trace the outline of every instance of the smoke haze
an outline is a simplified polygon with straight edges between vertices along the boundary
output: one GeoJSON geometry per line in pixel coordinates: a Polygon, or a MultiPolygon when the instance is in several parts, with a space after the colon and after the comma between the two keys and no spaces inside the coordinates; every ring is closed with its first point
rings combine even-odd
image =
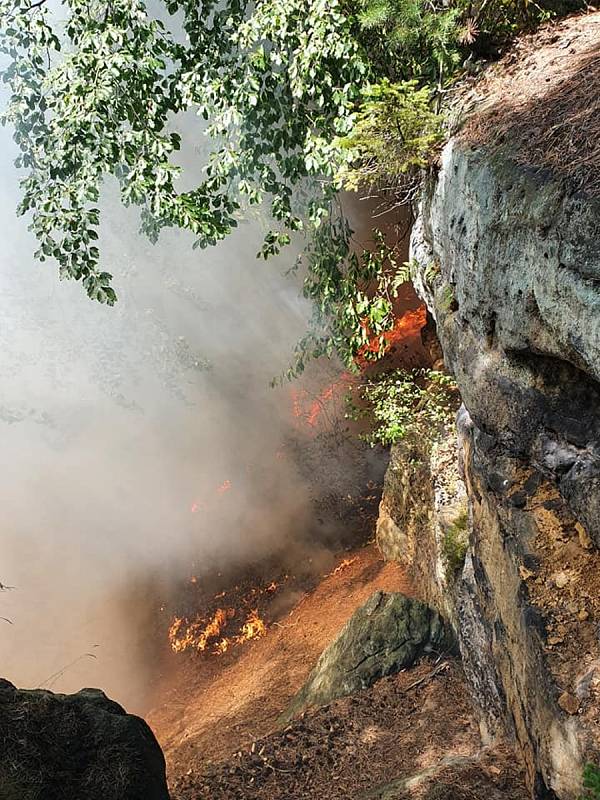
{"type": "MultiPolygon", "coordinates": [[[[294,282],[282,275],[294,254],[276,265],[255,260],[261,236],[257,224],[244,225],[222,245],[208,251],[192,251],[190,236],[168,231],[154,247],[137,234],[137,214],[122,208],[110,186],[105,195],[101,247],[104,267],[114,273],[119,302],[113,309],[90,302],[79,284],[59,282],[54,264],[33,262],[35,244],[24,220],[15,218],[19,179],[13,167],[14,147],[6,130],[0,140],[0,206],[5,232],[0,267],[0,341],[1,523],[0,580],[16,589],[0,593],[0,614],[13,624],[0,623],[1,674],[21,686],[45,686],[65,692],[96,684],[135,711],[145,708],[150,661],[160,656],[147,650],[147,639],[161,594],[174,577],[214,569],[297,539],[313,524],[309,482],[282,449],[294,426],[290,388],[269,389],[269,380],[287,366],[292,346],[304,330],[309,311],[294,282]]],[[[336,375],[334,367],[312,369],[311,386],[317,388],[336,375]]],[[[339,491],[356,491],[356,478],[341,471],[339,491]]]]}

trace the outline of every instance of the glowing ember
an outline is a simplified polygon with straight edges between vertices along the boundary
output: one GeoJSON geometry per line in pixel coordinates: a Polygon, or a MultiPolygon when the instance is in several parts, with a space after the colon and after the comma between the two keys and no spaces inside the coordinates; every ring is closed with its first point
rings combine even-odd
{"type": "Polygon", "coordinates": [[[225,480],[218,488],[217,490],[219,494],[223,494],[231,489],[232,485],[230,480],[225,480]]]}

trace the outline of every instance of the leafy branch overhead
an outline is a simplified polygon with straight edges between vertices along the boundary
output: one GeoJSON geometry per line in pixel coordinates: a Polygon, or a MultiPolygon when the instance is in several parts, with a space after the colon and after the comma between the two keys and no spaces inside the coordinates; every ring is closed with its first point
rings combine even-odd
{"type": "Polygon", "coordinates": [[[186,40],[150,14],[143,0],[117,0],[108,4],[90,0],[68,0],[68,21],[58,36],[47,8],[27,0],[1,0],[0,11],[2,26],[1,51],[11,62],[2,75],[12,94],[3,119],[13,125],[21,154],[17,164],[26,170],[20,213],[31,213],[32,227],[41,245],[37,257],[57,259],[62,276],[81,280],[91,298],[110,303],[116,301],[109,274],[100,270],[98,201],[103,180],[111,174],[119,180],[123,202],[142,205],[145,231],[155,236],[164,225],[191,230],[199,247],[215,244],[236,226],[243,204],[269,203],[274,226],[265,238],[264,255],[276,253],[305,222],[316,223],[324,214],[333,192],[336,161],[332,140],[348,131],[350,115],[367,71],[350,32],[348,23],[335,2],[291,0],[262,2],[250,13],[250,4],[236,0],[224,3],[169,0],[167,10],[182,20],[186,40]],[[177,191],[181,171],[173,157],[181,143],[172,126],[178,114],[191,109],[208,121],[207,135],[213,142],[201,182],[190,191],[177,191]]]}
{"type": "Polygon", "coordinates": [[[442,118],[437,111],[442,93],[482,41],[494,41],[552,9],[551,0],[486,2],[401,0],[164,0],[153,15],[144,0],[65,0],[56,19],[44,0],[0,0],[0,52],[10,96],[2,120],[12,126],[20,152],[16,165],[22,170],[20,214],[27,214],[38,243],[37,258],[56,260],[61,277],[81,281],[90,298],[112,305],[116,300],[111,274],[103,269],[99,246],[101,185],[109,175],[118,180],[123,203],[140,206],[143,230],[154,240],[165,226],[189,230],[199,248],[213,245],[230,234],[250,205],[266,207],[270,221],[260,253],[265,259],[304,236],[304,293],[315,302],[314,325],[299,345],[293,371],[301,370],[308,357],[337,351],[349,366],[367,337],[378,337],[393,324],[391,298],[400,272],[391,246],[370,254],[353,246],[352,233],[335,199],[340,188],[375,189],[398,203],[413,196],[442,136],[442,118]],[[175,129],[179,115],[192,111],[205,121],[204,133],[210,145],[203,164],[191,170],[196,185],[184,191],[177,152],[183,144],[175,129]]]}

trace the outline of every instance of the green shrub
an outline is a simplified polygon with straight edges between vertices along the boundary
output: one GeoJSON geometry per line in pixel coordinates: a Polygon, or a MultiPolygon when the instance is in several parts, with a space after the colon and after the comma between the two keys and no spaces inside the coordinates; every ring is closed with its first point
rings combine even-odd
{"type": "Polygon", "coordinates": [[[358,390],[359,404],[350,401],[348,416],[354,419],[367,418],[372,422],[372,430],[362,437],[372,444],[391,445],[409,436],[431,441],[435,440],[446,426],[450,424],[456,411],[458,394],[456,384],[450,376],[441,372],[428,369],[409,370],[397,369],[374,378],[361,385],[358,390]]]}
{"type": "Polygon", "coordinates": [[[357,39],[365,51],[375,80],[363,93],[352,131],[343,141],[353,155],[352,163],[341,175],[344,186],[352,190],[368,187],[372,190],[391,189],[400,203],[410,200],[419,183],[423,169],[431,164],[443,136],[443,117],[440,112],[447,89],[473,61],[498,55],[511,37],[556,15],[584,7],[584,0],[499,0],[491,3],[487,0],[354,0],[351,10],[356,19],[357,39]]]}
{"type": "Polygon", "coordinates": [[[517,33],[530,29],[553,16],[570,12],[585,7],[583,0],[500,0],[492,2],[488,0],[356,0],[354,8],[360,30],[359,37],[378,73],[394,80],[417,80],[440,89],[454,78],[470,58],[495,56],[499,48],[517,33]]]}
{"type": "Polygon", "coordinates": [[[581,800],[600,800],[600,768],[593,764],[587,764],[584,770],[583,778],[584,794],[581,800]]]}
{"type": "Polygon", "coordinates": [[[346,189],[352,191],[375,187],[382,190],[399,194],[399,203],[411,198],[414,190],[419,184],[422,170],[430,165],[437,146],[443,141],[443,118],[431,109],[431,90],[427,87],[419,88],[416,80],[393,84],[386,78],[365,91],[363,102],[354,119],[354,125],[349,135],[337,141],[348,152],[348,161],[339,174],[340,180],[346,189]]]}

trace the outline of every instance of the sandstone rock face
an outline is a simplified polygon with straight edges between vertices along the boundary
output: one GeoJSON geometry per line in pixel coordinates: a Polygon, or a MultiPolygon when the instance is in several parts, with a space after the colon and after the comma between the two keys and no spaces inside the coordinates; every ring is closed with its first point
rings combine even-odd
{"type": "Polygon", "coordinates": [[[425,441],[404,441],[392,448],[384,485],[384,490],[377,525],[376,538],[379,549],[387,560],[402,562],[416,585],[423,600],[439,610],[448,621],[455,625],[455,605],[452,599],[453,570],[448,558],[448,544],[451,538],[453,546],[466,548],[468,542],[466,489],[459,470],[457,437],[448,436],[436,443],[425,441]]]}
{"type": "Polygon", "coordinates": [[[43,690],[19,690],[7,681],[0,679],[0,797],[4,800],[63,800],[168,800],[164,757],[154,736],[144,720],[127,713],[98,689],[84,689],[74,695],[62,695],[43,690]]]}
{"type": "MultiPolygon", "coordinates": [[[[389,479],[382,505],[381,536],[384,552],[406,563],[423,592],[452,622],[457,632],[466,672],[488,733],[508,728],[518,742],[534,797],[579,798],[583,764],[600,756],[598,689],[588,689],[587,675],[593,674],[600,653],[596,625],[600,617],[599,553],[600,524],[600,202],[569,189],[565,182],[514,164],[507,149],[474,148],[454,139],[444,150],[440,174],[426,196],[412,237],[412,256],[419,264],[418,290],[434,317],[447,366],[457,379],[465,407],[459,414],[459,457],[469,505],[469,546],[462,568],[452,581],[442,577],[439,511],[431,496],[418,515],[426,521],[417,537],[416,526],[406,525],[405,492],[393,492],[389,479]],[[415,563],[417,547],[434,558],[426,568],[415,563]]],[[[435,477],[431,454],[424,455],[425,468],[435,477]]],[[[411,482],[408,474],[393,479],[396,486],[411,482]]],[[[392,459],[392,469],[402,470],[402,459],[392,459]]]]}
{"type": "Polygon", "coordinates": [[[375,593],[349,620],[336,638],[322,654],[315,668],[285,714],[284,721],[310,706],[323,706],[335,699],[369,687],[378,679],[392,674],[413,664],[424,655],[436,652],[441,654],[451,651],[454,646],[453,637],[438,613],[422,603],[398,593],[387,594],[380,591],[375,593]]]}
{"type": "Polygon", "coordinates": [[[597,136],[586,141],[582,115],[598,95],[587,92],[600,45],[600,14],[571,18],[541,33],[533,46],[523,43],[464,94],[459,130],[442,153],[440,170],[427,189],[412,236],[411,257],[418,263],[417,288],[435,321],[446,364],[457,380],[464,404],[458,418],[458,459],[468,503],[467,530],[469,539],[462,566],[450,575],[445,568],[443,507],[436,498],[440,466],[433,452],[422,452],[418,475],[398,447],[392,459],[382,505],[379,541],[384,553],[405,563],[422,594],[449,618],[457,633],[465,670],[488,736],[507,729],[517,741],[533,797],[578,800],[584,763],[600,763],[600,429],[600,182],[597,136]],[[426,492],[418,482],[426,477],[433,483],[426,492]],[[577,148],[568,147],[581,134],[577,148]]]}
{"type": "Polygon", "coordinates": [[[585,200],[558,183],[523,171],[502,158],[502,154],[466,148],[452,141],[445,150],[440,178],[423,208],[423,215],[413,238],[413,255],[424,265],[434,262],[441,270],[432,287],[420,286],[439,322],[438,328],[447,363],[460,384],[464,402],[476,426],[495,436],[508,451],[526,459],[554,481],[595,542],[600,545],[600,252],[600,200],[585,200]]]}

